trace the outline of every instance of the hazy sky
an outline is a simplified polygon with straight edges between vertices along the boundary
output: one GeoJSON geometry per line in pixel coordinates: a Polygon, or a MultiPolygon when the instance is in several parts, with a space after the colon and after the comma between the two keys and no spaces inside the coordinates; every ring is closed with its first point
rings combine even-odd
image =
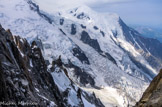
{"type": "Polygon", "coordinates": [[[125,1],[121,0],[117,2],[115,2],[109,3],[111,2],[105,3],[98,3],[100,2],[93,4],[88,4],[95,10],[101,12],[113,12],[118,13],[125,22],[125,23],[129,24],[146,25],[146,26],[161,27],[162,29],[162,0],[129,0],[125,1]]]}
{"type": "Polygon", "coordinates": [[[67,8],[71,8],[76,7],[80,5],[86,5],[90,6],[93,10],[100,12],[114,12],[118,14],[123,19],[125,23],[129,24],[144,25],[152,26],[157,27],[161,26],[162,29],[162,0],[33,0],[39,3],[37,4],[41,5],[39,6],[45,9],[51,10],[51,12],[56,10],[58,9],[62,9],[62,7],[67,8]]]}

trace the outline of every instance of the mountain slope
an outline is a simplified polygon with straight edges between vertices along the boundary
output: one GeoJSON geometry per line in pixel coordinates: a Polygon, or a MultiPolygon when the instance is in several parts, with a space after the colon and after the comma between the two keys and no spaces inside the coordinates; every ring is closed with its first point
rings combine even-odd
{"type": "Polygon", "coordinates": [[[30,46],[26,40],[21,38],[17,36],[12,36],[11,32],[9,30],[5,31],[0,25],[0,41],[1,45],[0,50],[1,61],[0,59],[1,77],[1,81],[3,85],[2,87],[1,85],[1,101],[10,102],[8,101],[13,101],[16,105],[22,102],[19,102],[20,100],[25,103],[32,103],[32,101],[34,105],[38,105],[38,103],[43,106],[48,105],[56,105],[56,104],[61,106],[64,105],[61,101],[61,95],[52,79],[52,76],[47,71],[45,63],[39,48],[33,48],[37,46],[34,45],[30,46]]]}
{"type": "Polygon", "coordinates": [[[1,87],[0,94],[1,96],[0,101],[2,102],[1,105],[6,105],[12,102],[12,104],[10,105],[17,106],[24,105],[35,106],[64,107],[70,106],[91,107],[104,107],[100,101],[100,100],[96,98],[94,94],[87,93],[82,90],[75,85],[68,77],[68,75],[66,69],[61,65],[62,63],[60,59],[56,60],[52,67],[48,69],[45,61],[43,57],[40,49],[37,45],[35,41],[34,42],[33,41],[31,47],[29,44],[26,39],[23,39],[18,36],[12,36],[10,30],[5,31],[0,25],[0,46],[1,44],[0,51],[0,81],[1,87]]]}
{"type": "MultiPolygon", "coordinates": [[[[30,0],[25,1],[23,0],[6,1],[2,0],[0,8],[0,21],[2,25],[6,28],[10,28],[13,34],[20,35],[25,38],[30,42],[35,41],[40,47],[44,57],[48,62],[48,68],[51,68],[53,60],[56,60],[61,54],[61,59],[65,68],[66,68],[69,77],[75,84],[83,89],[92,93],[95,92],[96,96],[101,99],[105,106],[107,105],[120,106],[134,105],[135,102],[138,101],[142,93],[148,85],[152,78],[158,73],[156,72],[161,66],[161,54],[157,54],[161,51],[161,44],[155,41],[153,47],[151,47],[150,39],[142,38],[137,32],[125,25],[118,15],[111,13],[103,14],[95,12],[86,6],[83,6],[61,12],[50,14],[46,10],[46,12],[40,7],[35,3],[30,0]],[[103,93],[109,95],[111,91],[117,95],[104,96],[103,98],[103,93]],[[158,47],[156,51],[152,50],[156,47],[158,47]],[[144,42],[144,45],[140,42],[144,42]],[[160,62],[157,65],[156,62],[160,62]],[[110,99],[113,97],[113,100],[110,99]],[[149,50],[150,46],[151,50],[149,50]]],[[[65,90],[60,82],[56,85],[60,86],[60,90],[65,90]]],[[[60,74],[61,78],[65,77],[64,73],[60,74]]],[[[58,74],[53,73],[53,76],[57,77],[58,74]]]]}

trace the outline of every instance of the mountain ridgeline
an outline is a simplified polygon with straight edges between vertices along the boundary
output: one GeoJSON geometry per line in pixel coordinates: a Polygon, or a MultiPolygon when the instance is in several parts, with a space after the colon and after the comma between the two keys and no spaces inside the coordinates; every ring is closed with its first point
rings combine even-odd
{"type": "Polygon", "coordinates": [[[40,7],[43,1],[37,0],[16,0],[12,1],[0,0],[0,24],[6,29],[11,29],[6,31],[1,26],[0,39],[0,67],[1,71],[0,76],[2,88],[1,89],[1,101],[9,101],[11,100],[17,104],[20,100],[25,102],[29,101],[44,106],[74,107],[112,107],[116,106],[119,107],[134,106],[141,98],[143,93],[155,76],[159,73],[159,69],[162,68],[162,45],[158,40],[144,37],[142,37],[140,33],[126,25],[118,15],[114,13],[99,13],[86,6],[81,6],[66,10],[51,13],[51,10],[48,10],[48,6],[40,7]],[[14,35],[21,35],[19,36],[12,36],[14,35]]]}

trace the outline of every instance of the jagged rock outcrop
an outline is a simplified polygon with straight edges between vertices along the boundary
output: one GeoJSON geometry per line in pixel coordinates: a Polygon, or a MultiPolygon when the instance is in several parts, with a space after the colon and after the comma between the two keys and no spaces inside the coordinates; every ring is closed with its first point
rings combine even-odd
{"type": "Polygon", "coordinates": [[[47,66],[46,65],[40,49],[37,47],[36,42],[33,42],[31,46],[28,43],[26,39],[23,39],[18,36],[12,36],[10,30],[5,31],[0,25],[0,78],[1,91],[0,89],[1,98],[0,101],[4,102],[3,103],[2,105],[8,104],[6,103],[9,102],[14,102],[13,106],[14,105],[20,105],[24,102],[29,104],[44,106],[52,106],[56,105],[61,106],[66,106],[63,103],[61,94],[55,84],[51,75],[47,70],[47,66]]]}
{"type": "MultiPolygon", "coordinates": [[[[59,88],[62,92],[64,97],[64,102],[68,103],[69,100],[74,100],[73,104],[77,105],[77,107],[95,107],[104,107],[104,106],[98,97],[97,99],[96,96],[94,93],[88,93],[83,90],[75,85],[73,81],[68,74],[70,72],[76,73],[76,75],[80,76],[80,80],[83,80],[79,82],[81,83],[80,84],[84,85],[88,83],[90,83],[93,87],[94,82],[92,78],[89,74],[87,74],[78,67],[74,65],[69,61],[69,64],[64,64],[61,59],[61,56],[58,56],[60,57],[56,60],[52,62],[51,73],[51,74],[59,87],[59,88]],[[74,69],[74,71],[69,71],[69,69],[74,69]],[[85,103],[88,102],[89,104],[85,103]],[[87,100],[86,102],[84,101],[87,100]]],[[[69,106],[71,107],[71,105],[67,105],[69,106]]]]}
{"type": "MultiPolygon", "coordinates": [[[[84,91],[95,92],[96,96],[101,99],[104,104],[109,107],[109,104],[118,106],[135,105],[135,102],[139,101],[145,88],[155,75],[156,68],[159,69],[161,63],[154,60],[154,57],[160,56],[162,45],[155,41],[155,46],[151,39],[147,39],[138,37],[136,32],[122,23],[121,22],[118,15],[112,13],[102,14],[96,12],[90,9],[86,6],[82,6],[77,8],[73,8],[68,11],[50,13],[50,10],[37,6],[43,1],[37,0],[15,0],[11,2],[6,0],[0,0],[0,23],[6,28],[10,28],[13,34],[19,35],[26,38],[30,43],[35,39],[37,46],[33,45],[33,49],[27,49],[21,45],[21,41],[15,44],[18,46],[18,52],[20,52],[21,57],[16,53],[17,49],[14,49],[15,57],[20,57],[17,61],[18,65],[25,65],[18,60],[22,59],[24,61],[26,56],[27,64],[26,68],[28,74],[28,67],[32,72],[30,76],[29,76],[33,81],[36,75],[39,80],[36,88],[40,91],[39,87],[43,87],[43,84],[48,84],[42,75],[44,75],[43,69],[49,68],[48,69],[52,75],[52,80],[57,86],[60,94],[64,93],[63,98],[63,100],[71,105],[75,101],[75,106],[82,101],[78,101],[76,94],[79,88],[72,88],[73,85],[69,85],[76,83],[75,87],[80,86],[84,91]],[[63,66],[59,67],[56,63],[53,67],[51,70],[51,62],[59,57],[61,55],[63,66]],[[44,61],[38,58],[41,55],[34,55],[39,53],[37,47],[44,49],[43,54],[46,60],[45,62],[48,66],[44,65],[44,61]],[[34,49],[37,53],[28,52],[32,54],[27,57],[25,51],[34,49]],[[111,87],[115,89],[115,95],[111,96],[110,97],[111,87]],[[71,66],[65,66],[64,63],[69,65],[68,60],[70,60],[72,64],[71,66]],[[149,57],[153,51],[154,52],[159,54],[152,54],[153,57],[149,57]],[[67,73],[63,71],[64,67],[67,71],[67,73]],[[144,55],[148,56],[149,62],[144,55]],[[31,69],[28,65],[32,65],[31,69]],[[150,51],[150,46],[153,46],[150,51]],[[41,64],[37,62],[42,61],[41,64]],[[69,81],[70,79],[74,82],[69,81]],[[32,71],[34,69],[37,71],[32,71]],[[42,65],[42,68],[39,66],[42,65]],[[112,99],[114,99],[112,103],[112,99]],[[32,62],[34,63],[27,63],[32,62]]],[[[38,93],[50,100],[49,96],[42,92],[38,93]]],[[[50,4],[42,3],[47,6],[50,4]]],[[[160,57],[155,58],[160,60],[160,57]]],[[[54,5],[56,3],[50,2],[54,5]]],[[[82,99],[84,97],[82,93],[82,99]]]]}
{"type": "Polygon", "coordinates": [[[18,36],[13,36],[10,30],[4,30],[0,24],[0,88],[0,99],[1,105],[20,106],[25,105],[32,106],[36,106],[63,107],[69,107],[73,106],[84,107],[86,103],[85,104],[85,100],[91,104],[96,106],[97,107],[104,107],[100,100],[95,97],[95,95],[87,93],[83,91],[72,82],[68,76],[68,72],[63,66],[63,64],[61,60],[61,55],[58,60],[54,61],[53,62],[52,67],[47,68],[46,62],[41,52],[41,50],[38,45],[37,47],[37,42],[33,41],[31,45],[27,42],[27,40],[22,38],[18,36]],[[57,77],[61,75],[65,77],[59,79],[59,81],[57,81],[57,77]],[[60,87],[60,83],[63,83],[64,86],[60,87]],[[75,101],[73,101],[72,97],[76,97],[75,101]],[[58,68],[60,72],[57,72],[58,68]]]}
{"type": "Polygon", "coordinates": [[[137,102],[136,107],[162,107],[162,69],[161,69],[159,74],[155,77],[149,86],[144,93],[142,97],[138,103],[137,102]]]}

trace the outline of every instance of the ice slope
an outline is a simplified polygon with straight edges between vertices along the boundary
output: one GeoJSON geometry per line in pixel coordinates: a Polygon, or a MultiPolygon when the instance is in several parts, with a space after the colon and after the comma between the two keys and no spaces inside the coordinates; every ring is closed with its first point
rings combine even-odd
{"type": "Polygon", "coordinates": [[[82,95],[82,91],[81,94],[81,96],[78,95],[78,90],[80,90],[76,85],[72,83],[72,82],[67,76],[65,73],[60,67],[56,66],[54,67],[56,67],[54,71],[54,72],[51,73],[54,81],[56,82],[56,84],[61,92],[64,93],[67,98],[64,98],[65,102],[67,99],[68,104],[70,104],[72,106],[82,106],[81,103],[82,102],[84,106],[85,107],[95,107],[95,105],[85,99],[85,96],[82,95]],[[80,99],[77,97],[81,97],[80,99]],[[67,96],[66,94],[67,92],[67,96]]]}
{"type": "MultiPolygon", "coordinates": [[[[118,53],[121,53],[119,47],[119,45],[127,51],[131,53],[135,58],[139,60],[139,62],[144,63],[148,68],[149,69],[155,73],[153,74],[157,74],[154,68],[151,67],[141,54],[135,48],[135,47],[126,40],[123,29],[122,30],[122,25],[120,25],[119,21],[121,20],[119,16],[117,14],[111,13],[97,13],[92,10],[86,6],[82,6],[80,7],[70,11],[69,13],[73,15],[67,15],[67,12],[62,15],[65,16],[65,17],[73,20],[76,22],[85,24],[89,29],[90,27],[90,33],[94,33],[90,35],[92,39],[97,39],[100,45],[101,49],[107,52],[111,53],[112,56],[116,58],[120,58],[117,60],[121,60],[122,59],[119,55],[118,53]],[[82,14],[83,13],[85,14],[83,15],[89,18],[86,18],[78,19],[78,15],[82,14]],[[102,30],[105,34],[104,38],[102,35],[101,35],[101,32],[102,30]],[[95,31],[94,26],[98,27],[97,31],[95,31]],[[118,51],[117,54],[113,51],[118,51]],[[115,43],[114,45],[114,40],[116,44],[117,42],[117,47],[115,43]],[[114,33],[116,32],[117,34],[115,35],[114,33]],[[117,37],[114,37],[115,36],[117,37]]],[[[136,44],[140,47],[138,43],[136,44]]],[[[79,28],[78,30],[80,31],[79,28]]]]}
{"type": "Polygon", "coordinates": [[[93,92],[97,95],[95,96],[99,96],[99,97],[102,101],[105,106],[108,107],[114,107],[115,106],[124,107],[123,103],[124,105],[125,102],[124,101],[128,99],[125,99],[118,93],[116,89],[110,87],[106,87],[100,90],[89,88],[83,88],[85,87],[81,88],[89,92],[93,92]]]}
{"type": "MultiPolygon", "coordinates": [[[[27,2],[28,1],[21,0],[17,0],[13,1],[12,0],[8,1],[0,1],[0,12],[1,16],[0,20],[0,24],[1,24],[6,28],[10,28],[14,35],[22,35],[22,36],[27,38],[30,42],[40,37],[37,36],[39,35],[43,35],[41,39],[43,42],[46,38],[46,40],[49,39],[43,36],[47,35],[52,37],[54,35],[61,36],[57,38],[56,36],[54,38],[50,38],[56,41],[56,43],[53,42],[52,44],[54,44],[56,49],[57,50],[53,49],[52,53],[53,52],[55,54],[55,57],[57,57],[57,55],[62,55],[62,58],[65,50],[67,54],[66,55],[71,57],[72,55],[72,53],[70,53],[71,55],[68,55],[69,52],[73,45],[72,44],[68,38],[67,37],[67,41],[64,37],[60,37],[62,36],[61,33],[59,35],[58,29],[51,25],[45,20],[40,17],[36,12],[30,10],[30,8],[27,2]],[[61,47],[64,46],[66,45],[69,47],[61,47]],[[66,50],[67,48],[67,52],[66,50]]],[[[76,85],[75,88],[71,87],[72,83],[68,77],[62,72],[57,73],[57,68],[56,71],[53,73],[50,74],[53,76],[53,80],[55,81],[57,86],[58,86],[60,91],[63,93],[67,90],[69,89],[70,90],[69,93],[67,92],[68,93],[67,102],[70,106],[78,106],[83,102],[83,105],[89,107],[94,107],[94,103],[93,105],[92,102],[87,101],[87,98],[84,98],[87,96],[82,97],[83,101],[80,101],[80,100],[77,96],[77,90],[79,89],[76,85]]],[[[46,100],[48,100],[48,99],[41,95],[37,95],[39,96],[46,100]]],[[[48,45],[48,42],[50,43],[52,43],[50,41],[44,43],[44,45],[48,45]]],[[[48,56],[49,55],[45,53],[48,51],[44,50],[45,54],[48,56]]],[[[53,106],[51,103],[51,107],[54,107],[54,103],[53,106]]],[[[30,64],[32,66],[33,66],[31,62],[30,64]]],[[[52,60],[53,62],[53,58],[51,58],[52,60]]],[[[54,56],[54,55],[50,55],[53,56],[54,56]]]]}
{"type": "MultiPolygon", "coordinates": [[[[75,65],[79,67],[84,72],[88,73],[93,78],[95,82],[94,87],[87,83],[84,87],[84,89],[92,88],[91,92],[95,91],[96,95],[105,104],[113,103],[113,105],[125,106],[129,104],[134,104],[141,97],[142,93],[145,89],[151,79],[152,79],[149,74],[139,67],[131,60],[129,54],[125,51],[129,51],[134,57],[139,60],[138,62],[146,65],[146,66],[154,75],[154,68],[152,68],[141,54],[126,40],[120,25],[119,22],[119,16],[113,13],[107,13],[103,14],[95,12],[86,6],[82,6],[72,9],[54,13],[48,12],[48,10],[40,7],[41,11],[35,5],[26,3],[29,0],[8,0],[10,1],[0,0],[0,22],[6,29],[9,28],[16,35],[21,35],[26,38],[30,41],[41,39],[43,45],[44,55],[47,60],[52,64],[53,59],[57,59],[60,54],[62,59],[65,64],[69,64],[69,60],[75,65]],[[113,101],[110,100],[112,96],[110,94],[109,98],[105,97],[103,98],[103,94],[99,94],[98,91],[104,94],[104,90],[108,87],[112,87],[117,90],[115,93],[118,97],[113,101]],[[77,53],[75,57],[73,49],[79,47],[81,51],[88,59],[91,64],[84,63],[76,56],[81,54],[77,53]],[[81,36],[84,30],[88,34],[89,42],[81,36]],[[94,47],[91,43],[99,47],[98,48],[94,47]],[[104,99],[110,99],[106,103],[104,99]],[[112,63],[115,59],[116,64],[112,63]],[[118,101],[122,98],[122,101],[118,101]],[[72,23],[74,25],[72,28],[72,23]],[[72,33],[73,28],[74,32],[72,33]],[[110,56],[106,55],[109,54],[110,56]]],[[[76,83],[80,86],[82,85],[80,78],[82,78],[82,74],[79,77],[75,76],[75,70],[69,68],[68,71],[69,77],[76,83]]],[[[59,77],[57,80],[57,76],[61,76],[62,80],[66,81],[66,77],[53,73],[54,76],[61,90],[65,89],[64,88],[63,84],[59,83],[59,77]]],[[[42,2],[37,0],[36,4],[37,3],[42,2]]]]}
{"type": "Polygon", "coordinates": [[[73,106],[82,107],[86,106],[92,107],[96,106],[97,107],[104,107],[100,100],[95,97],[94,94],[91,94],[84,91],[78,87],[73,83],[69,77],[68,77],[66,68],[64,68],[63,64],[60,57],[57,60],[53,61],[52,66],[47,68],[46,61],[45,61],[43,56],[42,55],[41,50],[35,41],[32,42],[31,45],[27,42],[27,40],[18,36],[13,36],[10,30],[4,30],[2,26],[0,24],[0,42],[1,46],[0,48],[1,54],[0,52],[1,58],[0,62],[1,76],[0,80],[1,79],[3,87],[1,87],[1,88],[3,92],[1,92],[1,101],[5,101],[12,100],[15,106],[20,104],[16,102],[19,102],[21,99],[21,103],[25,103],[24,105],[28,102],[33,102],[32,104],[45,107],[55,107],[57,106],[62,107],[73,106]]]}

